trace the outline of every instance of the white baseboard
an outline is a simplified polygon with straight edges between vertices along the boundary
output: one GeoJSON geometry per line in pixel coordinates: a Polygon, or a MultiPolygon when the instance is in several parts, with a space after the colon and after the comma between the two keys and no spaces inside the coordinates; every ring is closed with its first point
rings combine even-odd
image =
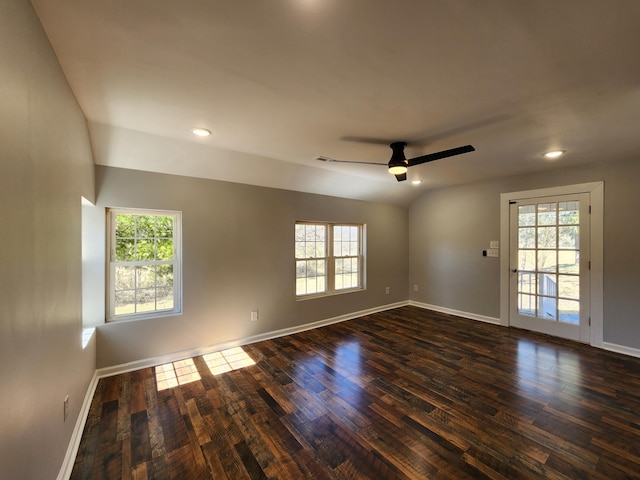
{"type": "Polygon", "coordinates": [[[72,434],[70,442],[68,446],[62,466],[56,480],[68,480],[71,475],[86,423],[92,401],[99,379],[97,369],[93,375],[86,392],[72,434]]]}
{"type": "MultiPolygon", "coordinates": [[[[500,325],[500,319],[496,318],[413,301],[404,301],[359,311],[306,324],[230,341],[141,360],[96,370],[91,380],[83,401],[61,469],[56,480],[68,480],[71,474],[91,405],[99,379],[110,376],[163,364],[233,347],[240,346],[289,335],[345,321],[380,312],[409,305],[492,324],[500,325]]],[[[604,342],[600,348],[640,358],[640,349],[604,342]]]]}
{"type": "Polygon", "coordinates": [[[500,319],[498,318],[481,315],[457,310],[419,302],[413,301],[409,301],[409,305],[434,311],[453,315],[465,318],[479,321],[496,325],[500,325],[500,319]]]}
{"type": "Polygon", "coordinates": [[[640,358],[640,349],[638,349],[621,345],[615,344],[608,342],[602,342],[601,347],[606,350],[627,355],[640,358]]]}
{"type": "Polygon", "coordinates": [[[289,335],[325,326],[408,305],[408,301],[404,301],[380,306],[306,324],[239,339],[173,353],[119,365],[98,369],[94,373],[84,398],[61,469],[56,480],[68,480],[71,475],[88,415],[91,404],[98,382],[102,378],[140,369],[151,367],[208,353],[289,335]]]}
{"type": "MultiPolygon", "coordinates": [[[[413,301],[409,301],[409,305],[449,314],[493,324],[500,325],[500,319],[456,310],[413,301]]],[[[613,352],[635,357],[640,358],[640,349],[607,342],[602,342],[600,345],[592,344],[592,346],[613,352]]]]}
{"type": "Polygon", "coordinates": [[[258,342],[302,332],[308,330],[317,328],[396,308],[409,305],[408,300],[376,307],[293,327],[278,330],[243,338],[195,348],[127,363],[103,368],[97,370],[98,378],[106,377],[155,366],[226,349],[258,342]]]}

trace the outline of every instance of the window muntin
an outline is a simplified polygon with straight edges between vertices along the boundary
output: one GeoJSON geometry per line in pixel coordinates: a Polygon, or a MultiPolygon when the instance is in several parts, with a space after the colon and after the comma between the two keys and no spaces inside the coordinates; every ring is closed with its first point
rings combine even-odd
{"type": "Polygon", "coordinates": [[[334,294],[363,288],[363,226],[355,224],[312,223],[302,222],[297,222],[295,226],[296,289],[296,296],[300,298],[311,296],[318,296],[334,294]]]}
{"type": "Polygon", "coordinates": [[[109,302],[107,320],[142,318],[180,313],[181,309],[180,282],[180,212],[161,211],[110,209],[108,214],[109,224],[108,246],[109,250],[109,302]]]}

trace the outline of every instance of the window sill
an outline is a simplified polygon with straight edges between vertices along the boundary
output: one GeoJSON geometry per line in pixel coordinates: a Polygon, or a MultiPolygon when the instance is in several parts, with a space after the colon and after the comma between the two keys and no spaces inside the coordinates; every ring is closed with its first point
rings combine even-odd
{"type": "Polygon", "coordinates": [[[315,299],[335,296],[342,295],[350,293],[359,292],[366,290],[367,289],[363,287],[354,288],[334,291],[329,292],[325,292],[300,296],[296,296],[296,301],[302,301],[315,299]]]}
{"type": "Polygon", "coordinates": [[[113,318],[106,318],[106,324],[127,323],[147,320],[151,320],[155,319],[182,315],[182,311],[171,310],[173,311],[159,312],[150,312],[149,314],[129,315],[113,318]]]}

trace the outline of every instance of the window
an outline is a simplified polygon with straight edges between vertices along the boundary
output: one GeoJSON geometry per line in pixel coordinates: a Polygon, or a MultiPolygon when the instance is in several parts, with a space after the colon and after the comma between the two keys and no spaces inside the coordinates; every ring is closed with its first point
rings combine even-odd
{"type": "Polygon", "coordinates": [[[296,289],[296,296],[301,297],[327,295],[364,289],[363,234],[364,226],[356,224],[315,223],[297,222],[295,226],[296,289]]]}
{"type": "Polygon", "coordinates": [[[153,317],[181,313],[181,275],[180,252],[181,214],[177,212],[109,209],[108,214],[108,247],[109,257],[108,280],[108,294],[109,298],[107,320],[116,320],[153,317]]]}

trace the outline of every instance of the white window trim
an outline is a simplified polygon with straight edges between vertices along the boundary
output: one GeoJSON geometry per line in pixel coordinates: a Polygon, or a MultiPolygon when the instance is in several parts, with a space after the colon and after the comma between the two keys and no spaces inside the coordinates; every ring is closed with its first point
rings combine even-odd
{"type": "MultiPolygon", "coordinates": [[[[106,321],[116,323],[181,315],[182,311],[182,211],[129,208],[108,208],[106,216],[106,292],[106,321]],[[116,214],[126,214],[164,216],[174,216],[173,243],[175,259],[174,264],[174,277],[173,281],[174,291],[174,309],[168,310],[154,311],[115,316],[114,312],[115,306],[115,292],[112,284],[114,280],[115,254],[115,231],[113,220],[116,214]]],[[[155,262],[139,262],[147,264],[155,262]]]]}
{"type": "MultiPolygon", "coordinates": [[[[294,225],[321,225],[325,226],[327,234],[327,257],[318,257],[326,260],[326,291],[314,293],[300,295],[296,293],[295,296],[296,300],[306,300],[350,293],[366,290],[366,225],[357,223],[333,222],[296,221],[294,225]],[[335,289],[335,258],[354,258],[350,256],[340,257],[334,256],[333,233],[333,226],[354,226],[359,228],[359,255],[357,256],[359,260],[359,286],[350,288],[335,289]]],[[[294,255],[294,272],[295,270],[295,263],[299,260],[307,260],[304,258],[299,258],[294,255]]],[[[295,292],[295,283],[294,285],[294,294],[295,292]]]]}

